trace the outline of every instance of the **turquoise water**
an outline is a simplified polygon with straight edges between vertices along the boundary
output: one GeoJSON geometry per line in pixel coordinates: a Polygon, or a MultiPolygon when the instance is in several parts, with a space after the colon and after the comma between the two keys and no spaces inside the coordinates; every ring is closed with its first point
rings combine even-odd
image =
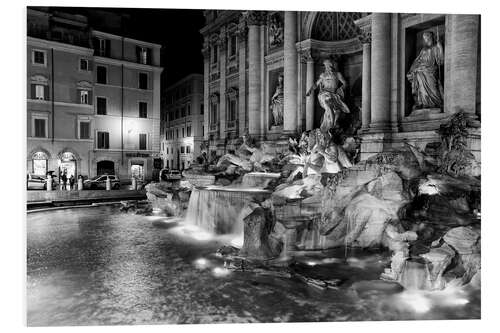
{"type": "Polygon", "coordinates": [[[234,272],[224,269],[222,260],[213,254],[222,245],[233,240],[229,238],[217,238],[176,221],[121,213],[116,206],[92,207],[30,213],[27,220],[27,317],[29,326],[200,323],[345,321],[480,318],[480,292],[455,288],[435,293],[402,291],[379,281],[378,277],[389,260],[387,253],[351,253],[347,263],[342,259],[344,251],[330,253],[331,259],[321,255],[301,257],[295,269],[303,274],[314,277],[342,279],[343,283],[338,290],[320,290],[295,279],[260,275],[249,272],[234,272]]]}

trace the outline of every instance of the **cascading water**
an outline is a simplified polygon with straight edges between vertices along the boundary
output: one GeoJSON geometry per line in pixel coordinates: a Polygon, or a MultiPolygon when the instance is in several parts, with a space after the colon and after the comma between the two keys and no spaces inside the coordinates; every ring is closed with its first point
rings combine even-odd
{"type": "Polygon", "coordinates": [[[189,224],[195,225],[215,234],[243,234],[243,219],[251,212],[250,203],[255,200],[261,201],[270,194],[268,191],[250,188],[239,188],[215,187],[197,188],[193,189],[189,202],[185,221],[189,224]]]}

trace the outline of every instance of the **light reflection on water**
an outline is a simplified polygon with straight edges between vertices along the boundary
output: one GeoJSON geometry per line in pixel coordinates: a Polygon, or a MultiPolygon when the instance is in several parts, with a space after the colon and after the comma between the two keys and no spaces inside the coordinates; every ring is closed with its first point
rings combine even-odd
{"type": "Polygon", "coordinates": [[[311,256],[303,259],[303,272],[327,278],[339,278],[345,281],[339,290],[320,291],[294,279],[258,275],[246,272],[232,272],[226,269],[222,260],[214,254],[221,245],[241,241],[241,237],[205,235],[197,239],[203,232],[181,224],[179,220],[132,215],[119,212],[117,208],[102,206],[98,207],[34,213],[28,215],[28,267],[27,300],[28,322],[30,326],[61,325],[138,324],[236,322],[373,320],[480,318],[480,294],[456,287],[436,293],[408,291],[395,293],[384,288],[377,279],[387,262],[387,255],[353,253],[346,264],[341,256],[332,258],[311,256]],[[354,288],[352,283],[369,279],[365,287],[354,288]]]}

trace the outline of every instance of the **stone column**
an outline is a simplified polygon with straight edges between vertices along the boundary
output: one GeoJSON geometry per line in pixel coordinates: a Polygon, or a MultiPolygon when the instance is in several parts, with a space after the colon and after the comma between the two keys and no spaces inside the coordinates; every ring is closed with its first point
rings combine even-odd
{"type": "Polygon", "coordinates": [[[286,11],[284,21],[284,123],[283,125],[284,133],[294,133],[297,129],[297,51],[295,46],[297,39],[297,13],[293,11],[286,11]]]}
{"type": "Polygon", "coordinates": [[[371,117],[370,130],[373,132],[384,132],[390,130],[391,108],[390,102],[391,92],[391,14],[387,13],[372,13],[372,26],[371,71],[371,117]]]}
{"type": "Polygon", "coordinates": [[[369,128],[371,119],[371,45],[370,40],[363,40],[363,55],[362,78],[362,129],[366,130],[369,128]]]}
{"type": "Polygon", "coordinates": [[[467,15],[453,14],[447,16],[447,42],[445,51],[447,64],[444,65],[448,67],[445,71],[448,75],[445,79],[445,112],[450,113],[454,113],[462,111],[470,115],[475,118],[476,108],[476,97],[478,54],[479,22],[479,15],[467,15]]]}
{"type": "Polygon", "coordinates": [[[248,26],[248,60],[249,64],[248,79],[248,87],[249,91],[248,98],[248,122],[249,120],[248,129],[250,135],[258,135],[261,133],[260,126],[260,100],[261,80],[260,75],[261,71],[260,60],[260,31],[259,27],[260,23],[260,12],[253,11],[249,13],[247,22],[248,26]]]}
{"type": "Polygon", "coordinates": [[[222,27],[219,37],[219,60],[220,58],[219,66],[220,78],[219,82],[220,92],[219,117],[219,137],[223,140],[226,136],[226,74],[226,52],[227,46],[225,29],[222,27]]]}
{"type": "Polygon", "coordinates": [[[210,48],[208,43],[208,39],[205,37],[204,45],[202,51],[204,59],[204,88],[203,86],[204,91],[203,102],[204,108],[203,113],[204,111],[203,118],[204,136],[204,140],[208,140],[209,136],[209,87],[210,65],[209,61],[210,55],[210,48]]]}
{"type": "Polygon", "coordinates": [[[243,134],[248,125],[247,121],[246,104],[246,44],[247,30],[245,21],[241,18],[240,20],[237,33],[238,38],[239,60],[238,68],[239,76],[239,85],[238,108],[238,121],[239,137],[243,134]]]}
{"type": "MultiPolygon", "coordinates": [[[[312,56],[312,50],[307,50],[305,54],[307,66],[306,71],[306,91],[312,87],[314,83],[315,79],[314,66],[314,60],[312,56]]],[[[306,130],[312,130],[314,125],[314,104],[315,94],[311,92],[311,96],[306,96],[306,130]]]]}

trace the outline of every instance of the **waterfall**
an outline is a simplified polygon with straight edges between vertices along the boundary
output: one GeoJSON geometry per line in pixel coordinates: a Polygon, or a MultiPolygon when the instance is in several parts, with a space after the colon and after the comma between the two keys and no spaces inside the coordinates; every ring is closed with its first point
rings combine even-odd
{"type": "Polygon", "coordinates": [[[242,187],[257,188],[266,188],[271,181],[280,177],[282,175],[279,173],[274,173],[256,172],[252,172],[244,175],[242,181],[242,187]]]}
{"type": "Polygon", "coordinates": [[[222,187],[209,187],[205,188],[194,188],[191,194],[186,215],[186,223],[195,225],[215,234],[243,234],[243,220],[247,215],[251,213],[250,203],[255,199],[259,200],[264,195],[270,195],[267,191],[251,189],[223,188],[222,187]]]}
{"type": "Polygon", "coordinates": [[[422,290],[428,289],[428,277],[429,271],[426,263],[417,260],[411,259],[407,259],[404,265],[403,271],[400,278],[400,284],[407,289],[422,290]]]}

